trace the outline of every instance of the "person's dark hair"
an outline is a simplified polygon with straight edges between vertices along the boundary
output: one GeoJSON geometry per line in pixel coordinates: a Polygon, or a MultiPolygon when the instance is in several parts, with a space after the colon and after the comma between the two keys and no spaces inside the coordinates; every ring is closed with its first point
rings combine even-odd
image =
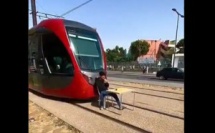
{"type": "Polygon", "coordinates": [[[106,73],[102,71],[100,71],[99,74],[101,76],[106,76],[106,73]]]}

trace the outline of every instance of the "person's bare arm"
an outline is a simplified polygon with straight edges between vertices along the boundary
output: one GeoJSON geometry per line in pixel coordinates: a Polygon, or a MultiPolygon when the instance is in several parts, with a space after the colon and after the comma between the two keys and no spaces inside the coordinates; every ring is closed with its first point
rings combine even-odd
{"type": "Polygon", "coordinates": [[[107,80],[105,79],[104,78],[104,83],[107,88],[108,90],[109,88],[109,84],[107,80]]]}
{"type": "Polygon", "coordinates": [[[108,83],[107,79],[104,79],[104,83],[108,83]]]}

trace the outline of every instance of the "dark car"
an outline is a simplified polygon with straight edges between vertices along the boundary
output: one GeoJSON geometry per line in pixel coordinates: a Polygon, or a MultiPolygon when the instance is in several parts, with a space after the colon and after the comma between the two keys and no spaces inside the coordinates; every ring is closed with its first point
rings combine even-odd
{"type": "Polygon", "coordinates": [[[174,79],[184,79],[184,71],[178,68],[164,68],[156,73],[156,77],[158,77],[160,79],[165,79],[165,80],[169,78],[174,79]]]}

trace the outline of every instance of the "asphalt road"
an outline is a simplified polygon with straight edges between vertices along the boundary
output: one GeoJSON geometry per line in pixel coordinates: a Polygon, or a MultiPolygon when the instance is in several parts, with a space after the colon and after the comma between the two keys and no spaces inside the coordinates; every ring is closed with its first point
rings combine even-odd
{"type": "Polygon", "coordinates": [[[109,79],[118,81],[131,82],[141,83],[157,85],[173,87],[184,87],[184,81],[182,80],[169,79],[167,80],[161,80],[156,78],[155,74],[144,74],[140,72],[125,72],[121,73],[120,71],[108,71],[107,74],[109,79]]]}

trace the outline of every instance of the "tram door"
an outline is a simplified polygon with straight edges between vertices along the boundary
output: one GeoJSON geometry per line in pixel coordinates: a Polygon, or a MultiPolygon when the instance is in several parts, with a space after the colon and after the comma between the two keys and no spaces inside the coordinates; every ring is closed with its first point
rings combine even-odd
{"type": "Polygon", "coordinates": [[[46,66],[47,70],[48,71],[44,71],[44,81],[43,79],[44,85],[43,83],[44,88],[49,89],[59,89],[67,87],[72,81],[74,76],[74,68],[69,55],[64,45],[61,41],[53,32],[49,31],[48,31],[42,35],[42,44],[43,58],[45,62],[44,65],[46,66]]]}
{"type": "Polygon", "coordinates": [[[38,63],[39,59],[38,53],[40,41],[40,36],[39,36],[35,34],[34,34],[30,36],[29,37],[29,42],[28,46],[29,48],[28,53],[29,61],[28,65],[29,63],[29,82],[33,87],[33,89],[41,89],[42,85],[41,87],[41,83],[39,67],[38,63]]]}

